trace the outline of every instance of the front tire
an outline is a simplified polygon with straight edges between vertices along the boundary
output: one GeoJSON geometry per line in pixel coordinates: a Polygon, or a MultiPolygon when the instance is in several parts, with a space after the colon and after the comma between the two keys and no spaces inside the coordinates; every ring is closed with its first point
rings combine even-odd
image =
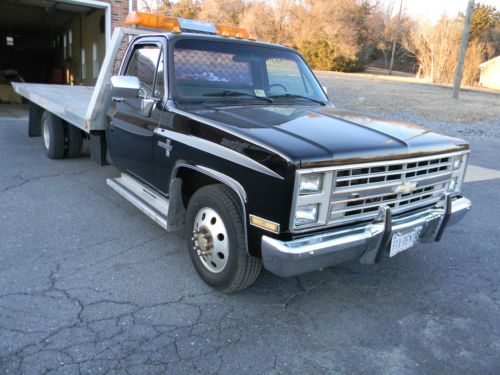
{"type": "Polygon", "coordinates": [[[234,192],[225,185],[218,184],[203,187],[196,191],[189,202],[186,215],[186,223],[189,253],[194,266],[201,278],[209,285],[223,293],[232,293],[246,288],[253,284],[259,274],[262,267],[262,261],[258,258],[250,256],[246,251],[243,215],[240,203],[234,192]]]}

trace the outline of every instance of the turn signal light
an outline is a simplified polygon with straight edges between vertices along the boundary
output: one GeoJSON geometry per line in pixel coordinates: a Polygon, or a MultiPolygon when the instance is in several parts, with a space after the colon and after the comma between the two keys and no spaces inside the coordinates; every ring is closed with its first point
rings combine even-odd
{"type": "Polygon", "coordinates": [[[256,216],[254,215],[250,215],[250,223],[255,226],[268,231],[275,233],[279,233],[279,224],[256,216]]]}
{"type": "Polygon", "coordinates": [[[133,11],[128,14],[125,20],[125,24],[129,25],[168,30],[175,32],[181,32],[181,27],[179,22],[177,18],[141,12],[133,11]]]}

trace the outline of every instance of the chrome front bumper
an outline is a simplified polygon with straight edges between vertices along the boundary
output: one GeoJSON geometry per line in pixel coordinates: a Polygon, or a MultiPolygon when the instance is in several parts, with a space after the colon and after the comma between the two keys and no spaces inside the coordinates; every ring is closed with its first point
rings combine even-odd
{"type": "Polygon", "coordinates": [[[434,242],[440,240],[445,228],[461,220],[471,206],[471,201],[463,197],[452,198],[446,194],[435,206],[409,214],[399,216],[393,219],[390,208],[386,206],[380,207],[378,216],[373,222],[330,232],[303,237],[292,241],[282,241],[265,236],[262,237],[262,256],[264,267],[269,271],[281,277],[290,277],[353,260],[358,259],[362,263],[375,263],[381,260],[382,256],[387,252],[393,235],[399,232],[403,232],[421,226],[420,237],[420,242],[434,242]]]}

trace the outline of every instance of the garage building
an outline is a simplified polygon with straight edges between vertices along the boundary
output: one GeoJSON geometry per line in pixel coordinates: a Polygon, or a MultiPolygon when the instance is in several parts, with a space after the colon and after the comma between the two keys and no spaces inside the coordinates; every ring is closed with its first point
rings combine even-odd
{"type": "Polygon", "coordinates": [[[480,65],[480,83],[479,81],[480,86],[486,87],[498,90],[500,90],[500,56],[497,57],[485,62],[480,65]]]}
{"type": "Polygon", "coordinates": [[[12,80],[23,80],[27,82],[84,85],[94,85],[114,28],[121,25],[129,11],[136,10],[137,0],[0,0],[0,84],[3,88],[0,94],[0,102],[13,101],[8,82],[12,80]]]}

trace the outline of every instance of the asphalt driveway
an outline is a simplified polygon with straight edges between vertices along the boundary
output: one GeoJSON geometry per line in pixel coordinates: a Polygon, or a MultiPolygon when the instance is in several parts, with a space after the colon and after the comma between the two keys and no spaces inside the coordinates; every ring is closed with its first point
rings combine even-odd
{"type": "Polygon", "coordinates": [[[3,106],[0,110],[0,374],[80,373],[265,374],[498,374],[500,370],[500,179],[494,178],[500,169],[499,139],[474,140],[471,164],[487,169],[474,169],[463,191],[474,203],[473,209],[460,225],[449,228],[440,244],[419,246],[379,265],[364,266],[354,263],[284,280],[264,272],[253,287],[238,294],[228,296],[215,293],[199,279],[192,266],[182,238],[166,232],[105,185],[106,178],[118,174],[113,167],[99,167],[86,157],[70,160],[51,161],[43,154],[40,138],[27,138],[27,113],[21,108],[3,106]]]}

